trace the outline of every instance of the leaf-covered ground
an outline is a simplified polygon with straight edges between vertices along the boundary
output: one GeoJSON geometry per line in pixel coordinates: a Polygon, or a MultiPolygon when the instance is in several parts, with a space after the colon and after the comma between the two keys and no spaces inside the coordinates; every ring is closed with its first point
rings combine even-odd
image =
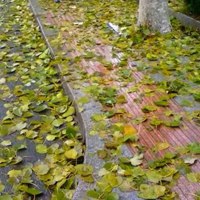
{"type": "Polygon", "coordinates": [[[95,190],[88,191],[88,196],[94,199],[119,199],[118,195],[111,191],[118,186],[122,191],[138,190],[138,197],[146,199],[199,199],[199,162],[200,144],[199,131],[200,109],[199,96],[200,87],[199,83],[200,71],[200,34],[181,26],[176,20],[172,19],[173,32],[165,35],[154,33],[147,29],[140,29],[136,26],[137,6],[136,2],[129,0],[125,1],[117,0],[108,1],[104,0],[100,1],[96,0],[63,1],[59,5],[48,1],[40,0],[41,5],[48,12],[43,15],[43,22],[47,28],[58,31],[58,38],[49,38],[53,47],[57,50],[58,56],[63,58],[57,61],[63,66],[63,75],[67,77],[69,81],[73,81],[73,88],[84,90],[88,95],[78,101],[81,110],[81,105],[88,102],[91,96],[103,104],[103,114],[94,114],[92,119],[96,124],[90,134],[99,134],[104,140],[105,148],[98,151],[99,157],[105,160],[107,164],[98,172],[100,179],[95,190]],[[120,146],[126,142],[130,142],[135,154],[130,158],[120,156],[120,146]],[[107,123],[108,119],[111,124],[108,129],[107,123]],[[87,81],[89,87],[82,83],[87,81]]]}
{"type": "MultiPolygon", "coordinates": [[[[199,199],[199,160],[200,148],[199,127],[200,115],[199,111],[200,71],[200,34],[183,28],[177,21],[173,20],[173,32],[164,36],[151,32],[147,29],[139,29],[135,26],[136,22],[137,4],[131,0],[122,1],[118,0],[107,1],[91,0],[67,0],[58,5],[52,1],[42,0],[41,4],[46,11],[43,22],[49,30],[54,29],[58,32],[58,37],[49,38],[53,47],[57,49],[57,59],[52,62],[50,58],[25,1],[15,0],[10,3],[6,1],[1,3],[1,43],[0,47],[1,69],[1,98],[4,105],[1,124],[2,144],[2,168],[5,178],[13,187],[4,190],[2,194],[10,193],[14,199],[28,199],[27,195],[35,195],[47,185],[51,192],[47,190],[41,199],[49,199],[53,190],[52,199],[71,199],[75,185],[74,174],[78,173],[86,182],[93,182],[91,166],[78,165],[74,168],[75,161],[82,156],[83,150],[80,141],[74,138],[74,134],[79,137],[77,129],[74,125],[73,115],[74,110],[69,101],[64,95],[53,64],[59,63],[63,68],[62,75],[67,77],[69,81],[73,83],[73,87],[85,91],[88,95],[78,100],[81,112],[83,104],[88,102],[91,96],[103,104],[103,114],[94,113],[92,120],[96,123],[90,134],[99,134],[104,141],[106,147],[97,151],[98,156],[105,160],[105,165],[98,173],[99,177],[95,190],[88,191],[88,197],[95,199],[120,199],[113,189],[117,187],[123,191],[138,190],[138,196],[144,199],[180,199],[184,200],[199,199]],[[135,154],[131,157],[122,157],[120,153],[121,145],[129,142],[135,154]],[[22,152],[29,152],[34,150],[34,156],[38,152],[38,157],[32,156],[33,152],[24,157],[22,152]],[[109,119],[111,126],[106,125],[109,119]],[[18,157],[22,154],[23,161],[18,157]]],[[[2,196],[3,199],[12,199],[8,196],[2,196]]]]}
{"type": "Polygon", "coordinates": [[[77,170],[74,166],[83,161],[83,155],[84,147],[82,143],[81,135],[78,129],[75,119],[75,110],[69,99],[64,93],[59,77],[40,32],[36,25],[27,1],[23,0],[6,0],[0,2],[0,199],[5,200],[52,199],[56,200],[60,199],[71,199],[76,185],[75,174],[82,171],[81,164],[77,170]]]}
{"type": "Polygon", "coordinates": [[[179,12],[188,13],[189,12],[185,1],[181,0],[173,1],[175,0],[171,0],[168,2],[170,7],[173,8],[174,11],[179,12]]]}

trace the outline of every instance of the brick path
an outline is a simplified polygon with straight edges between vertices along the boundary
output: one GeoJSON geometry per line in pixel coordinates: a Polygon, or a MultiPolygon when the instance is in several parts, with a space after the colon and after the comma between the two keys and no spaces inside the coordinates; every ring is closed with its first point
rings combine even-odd
{"type": "MultiPolygon", "coordinates": [[[[159,99],[162,95],[162,93],[156,92],[152,93],[153,95],[143,97],[142,103],[134,100],[140,97],[140,93],[146,89],[150,89],[154,91],[155,86],[141,86],[140,91],[129,93],[126,90],[135,84],[133,83],[128,83],[125,87],[116,75],[115,67],[111,71],[106,68],[99,62],[92,59],[81,59],[81,66],[88,74],[92,74],[96,72],[99,72],[107,84],[113,86],[117,86],[119,93],[125,95],[127,100],[125,104],[116,105],[117,108],[123,108],[127,111],[128,115],[127,121],[131,121],[131,119],[143,115],[141,108],[145,105],[154,105],[154,101],[159,99]]],[[[192,142],[200,142],[200,127],[196,125],[192,122],[184,118],[181,128],[172,128],[164,126],[150,130],[148,130],[148,124],[145,122],[139,125],[134,125],[137,129],[139,133],[140,143],[149,149],[155,146],[159,142],[168,142],[170,145],[170,150],[173,151],[173,148],[177,146],[185,145],[192,142]]],[[[85,53],[80,47],[77,35],[85,31],[81,26],[77,26],[74,22],[81,20],[77,16],[73,15],[73,9],[71,13],[56,15],[52,12],[46,12],[45,21],[46,22],[55,26],[58,30],[66,25],[71,30],[62,31],[63,40],[69,41],[70,37],[71,44],[67,42],[63,44],[63,51],[70,57],[76,57],[85,53]]],[[[113,63],[113,66],[116,66],[119,61],[119,59],[112,57],[112,47],[105,43],[103,39],[99,38],[93,38],[92,27],[88,27],[91,28],[91,35],[88,35],[89,38],[94,40],[94,46],[89,49],[96,54],[101,56],[108,61],[113,63]]],[[[190,200],[194,199],[192,194],[200,188],[200,184],[193,184],[188,182],[186,178],[181,177],[177,186],[173,187],[178,194],[181,200],[190,200]]],[[[130,61],[128,68],[133,70],[132,71],[133,80],[138,83],[143,77],[143,73],[136,71],[136,70],[130,61]]],[[[184,111],[174,100],[170,100],[169,108],[177,113],[183,113],[184,111]]],[[[150,119],[154,114],[160,118],[164,118],[164,108],[160,108],[156,111],[147,115],[150,119]]],[[[145,154],[145,159],[150,160],[162,154],[163,153],[153,154],[148,150],[145,154]]],[[[200,171],[200,163],[199,161],[191,167],[195,171],[200,171]]],[[[85,50],[88,49],[86,44],[85,45],[85,50]]]]}

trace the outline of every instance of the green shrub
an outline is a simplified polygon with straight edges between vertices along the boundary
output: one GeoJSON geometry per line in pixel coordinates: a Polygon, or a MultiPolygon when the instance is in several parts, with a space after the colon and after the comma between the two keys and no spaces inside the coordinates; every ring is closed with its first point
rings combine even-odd
{"type": "Polygon", "coordinates": [[[200,14],[200,0],[185,0],[187,5],[188,5],[188,9],[192,12],[191,13],[196,15],[200,14]]]}

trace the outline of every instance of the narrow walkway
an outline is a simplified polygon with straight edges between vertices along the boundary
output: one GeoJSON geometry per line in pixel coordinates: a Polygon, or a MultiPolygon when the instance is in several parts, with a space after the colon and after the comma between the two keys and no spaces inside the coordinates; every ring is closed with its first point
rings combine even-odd
{"type": "MultiPolygon", "coordinates": [[[[138,131],[140,144],[145,147],[145,159],[148,161],[163,155],[163,153],[169,150],[172,152],[176,147],[186,145],[191,143],[200,142],[200,127],[193,121],[189,119],[184,108],[179,105],[175,99],[168,99],[169,97],[165,90],[157,87],[152,81],[147,74],[139,71],[137,67],[141,62],[131,57],[126,58],[126,51],[135,51],[126,47],[126,41],[117,34],[110,30],[105,22],[113,19],[113,16],[118,15],[120,19],[115,19],[120,23],[122,11],[130,12],[130,18],[127,23],[128,27],[130,22],[134,22],[135,17],[126,6],[131,6],[133,10],[135,6],[128,3],[124,3],[124,7],[120,8],[111,3],[103,6],[94,1],[85,1],[85,3],[80,1],[76,3],[71,2],[58,4],[50,6],[51,10],[47,10],[43,17],[44,22],[51,30],[51,26],[59,32],[59,38],[49,37],[54,47],[61,45],[61,50],[70,61],[73,66],[86,72],[92,86],[111,87],[117,89],[117,93],[121,95],[121,99],[118,99],[118,103],[113,107],[117,114],[112,118],[113,122],[122,122],[131,123],[138,131]],[[156,153],[152,150],[160,143],[170,144],[165,150],[156,153]],[[112,36],[116,42],[118,37],[119,44],[113,45],[112,36]],[[165,105],[160,107],[159,102],[165,105]],[[155,102],[158,102],[157,105],[155,108],[155,102]],[[94,8],[96,5],[96,13],[94,8]]],[[[200,189],[200,184],[189,182],[185,177],[181,177],[178,184],[173,189],[178,193],[181,200],[194,200],[193,194],[200,189]]],[[[198,160],[192,167],[193,171],[200,172],[200,163],[198,160]]],[[[196,110],[200,109],[199,104],[195,101],[196,110]]],[[[129,144],[134,152],[134,144],[129,144]]],[[[69,69],[63,65],[63,71],[69,69]]],[[[107,105],[104,110],[111,110],[107,105]]],[[[149,63],[142,67],[148,67],[149,63]]]]}

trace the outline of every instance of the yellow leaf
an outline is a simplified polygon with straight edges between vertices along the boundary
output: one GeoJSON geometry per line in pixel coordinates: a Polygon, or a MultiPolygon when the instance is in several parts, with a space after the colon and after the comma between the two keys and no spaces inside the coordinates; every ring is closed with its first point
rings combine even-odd
{"type": "Polygon", "coordinates": [[[136,135],[137,134],[137,130],[131,125],[130,124],[126,124],[124,127],[124,134],[127,135],[136,135]]]}
{"type": "Polygon", "coordinates": [[[65,154],[64,154],[66,158],[71,159],[76,159],[78,154],[76,150],[75,149],[71,149],[67,151],[66,150],[65,154]]]}
{"type": "Polygon", "coordinates": [[[156,152],[164,150],[168,148],[169,148],[170,144],[169,146],[169,143],[165,142],[160,142],[162,143],[157,143],[154,148],[155,153],[156,152]]]}

